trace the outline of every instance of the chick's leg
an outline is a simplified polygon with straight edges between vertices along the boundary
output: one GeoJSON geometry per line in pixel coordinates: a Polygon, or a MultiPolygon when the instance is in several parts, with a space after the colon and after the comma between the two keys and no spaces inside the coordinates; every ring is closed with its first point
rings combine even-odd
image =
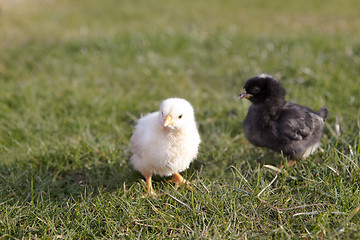
{"type": "Polygon", "coordinates": [[[169,181],[176,183],[175,184],[175,188],[177,189],[180,185],[186,184],[186,187],[191,190],[193,188],[189,185],[191,184],[183,178],[179,173],[175,173],[174,175],[173,173],[173,179],[169,181]]]}
{"type": "Polygon", "coordinates": [[[291,159],[287,161],[287,165],[288,167],[292,167],[296,164],[296,160],[295,159],[291,159]]]}
{"type": "Polygon", "coordinates": [[[280,166],[279,169],[281,170],[285,167],[289,167],[289,168],[293,167],[296,163],[296,160],[294,159],[290,159],[288,160],[287,160],[286,164],[280,166]]]}
{"type": "Polygon", "coordinates": [[[147,190],[146,190],[148,194],[150,194],[155,197],[156,196],[157,196],[156,192],[153,190],[152,185],[152,175],[149,175],[145,176],[147,188],[147,190]]]}
{"type": "Polygon", "coordinates": [[[183,185],[181,184],[185,184],[186,180],[178,173],[174,173],[176,174],[173,174],[173,179],[172,181],[178,186],[183,185]]]}

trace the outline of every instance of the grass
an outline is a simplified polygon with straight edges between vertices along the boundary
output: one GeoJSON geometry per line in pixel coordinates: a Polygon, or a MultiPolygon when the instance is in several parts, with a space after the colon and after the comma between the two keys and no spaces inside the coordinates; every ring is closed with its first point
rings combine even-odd
{"type": "Polygon", "coordinates": [[[0,238],[9,239],[82,239],[152,239],[185,238],[194,239],[323,238],[360,239],[360,218],[357,212],[360,202],[359,169],[360,139],[359,94],[360,58],[359,1],[272,1],[170,1],[69,1],[12,1],[1,0],[0,17],[0,230],[0,238]],[[322,142],[322,151],[275,176],[273,169],[286,161],[278,154],[251,146],[244,137],[241,125],[249,106],[248,102],[235,100],[247,78],[263,72],[278,76],[287,90],[287,99],[317,109],[326,105],[330,112],[322,142]],[[157,110],[162,99],[174,96],[184,97],[194,105],[201,135],[203,140],[198,158],[183,175],[194,182],[197,192],[181,188],[177,191],[161,177],[154,177],[154,189],[162,194],[159,198],[143,197],[145,185],[142,176],[131,168],[128,161],[130,156],[129,141],[136,120],[141,114],[157,110]]]}

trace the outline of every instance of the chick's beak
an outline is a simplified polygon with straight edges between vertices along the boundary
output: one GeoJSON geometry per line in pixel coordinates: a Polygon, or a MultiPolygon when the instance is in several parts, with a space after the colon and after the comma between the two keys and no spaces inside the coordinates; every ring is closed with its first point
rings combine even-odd
{"type": "Polygon", "coordinates": [[[173,122],[171,115],[169,113],[165,118],[163,126],[166,127],[170,125],[173,125],[174,124],[174,120],[173,122]]]}
{"type": "Polygon", "coordinates": [[[238,98],[241,99],[245,98],[249,98],[253,96],[252,94],[247,93],[245,89],[243,89],[243,90],[239,96],[238,98]]]}

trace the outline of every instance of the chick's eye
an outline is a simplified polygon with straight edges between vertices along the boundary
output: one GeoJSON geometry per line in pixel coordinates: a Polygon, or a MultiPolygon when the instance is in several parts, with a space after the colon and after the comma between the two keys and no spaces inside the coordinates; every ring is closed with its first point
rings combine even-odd
{"type": "Polygon", "coordinates": [[[180,119],[184,116],[181,114],[177,117],[180,119]]]}
{"type": "Polygon", "coordinates": [[[260,87],[254,87],[253,92],[254,93],[256,94],[260,92],[260,87]]]}

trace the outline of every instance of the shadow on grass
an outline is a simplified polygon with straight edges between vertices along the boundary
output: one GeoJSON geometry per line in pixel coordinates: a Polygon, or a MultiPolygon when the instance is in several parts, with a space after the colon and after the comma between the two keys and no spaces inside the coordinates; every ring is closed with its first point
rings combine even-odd
{"type": "MultiPolygon", "coordinates": [[[[24,202],[31,201],[41,196],[57,203],[64,202],[71,198],[76,199],[83,197],[85,193],[95,196],[100,192],[114,192],[129,189],[138,183],[143,184],[145,189],[144,179],[142,175],[133,169],[129,162],[131,153],[123,149],[117,152],[107,154],[85,148],[83,154],[78,153],[79,149],[49,151],[45,153],[31,156],[6,165],[0,165],[0,201],[12,200],[24,202]]],[[[236,153],[231,150],[223,155],[215,156],[213,152],[200,152],[198,159],[191,164],[189,169],[181,174],[190,181],[196,178],[221,179],[226,182],[232,182],[237,177],[231,174],[231,165],[245,172],[255,172],[265,164],[269,165],[278,166],[284,162],[284,158],[280,155],[273,152],[256,148],[248,148],[245,153],[243,152],[236,153]]],[[[166,177],[154,176],[153,180],[154,188],[163,188],[171,177],[166,177]]]]}
{"type": "Polygon", "coordinates": [[[110,156],[108,157],[100,153],[89,153],[77,159],[74,154],[57,152],[51,153],[47,153],[43,155],[33,156],[27,159],[19,159],[12,163],[4,165],[0,165],[0,179],[1,184],[0,195],[1,202],[11,199],[22,201],[31,201],[41,195],[48,197],[52,201],[59,202],[66,201],[70,198],[79,198],[86,191],[95,195],[100,191],[115,191],[120,188],[132,186],[135,182],[140,180],[142,176],[132,169],[128,161],[130,156],[124,156],[124,159],[120,159],[110,156]]]}
{"type": "MultiPolygon", "coordinates": [[[[29,202],[41,198],[47,198],[51,201],[57,203],[66,202],[70,199],[78,199],[90,194],[94,196],[98,195],[101,190],[102,193],[107,192],[123,191],[124,188],[129,189],[137,183],[144,184],[144,178],[141,174],[134,170],[129,162],[130,154],[125,153],[119,157],[119,153],[113,156],[107,156],[103,153],[95,152],[89,152],[80,157],[73,153],[57,151],[56,152],[39,155],[24,159],[19,159],[12,163],[0,165],[0,202],[11,201],[29,202]]],[[[153,182],[154,187],[159,188],[167,185],[166,181],[172,177],[163,177],[154,175],[153,182]]],[[[191,177],[204,166],[199,162],[195,164],[193,163],[183,176],[191,177]]]]}

